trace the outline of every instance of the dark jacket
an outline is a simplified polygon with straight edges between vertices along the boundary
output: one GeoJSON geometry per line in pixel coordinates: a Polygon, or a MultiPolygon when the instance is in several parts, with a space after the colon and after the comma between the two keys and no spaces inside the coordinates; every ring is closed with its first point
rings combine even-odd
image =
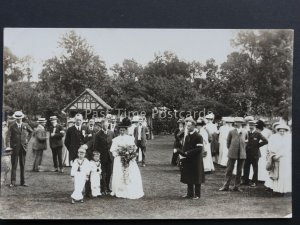
{"type": "Polygon", "coordinates": [[[235,159],[246,159],[246,143],[248,139],[248,134],[246,130],[245,129],[241,129],[241,131],[239,134],[236,128],[232,130],[231,130],[228,135],[227,140],[228,154],[228,158],[235,159]]]}
{"type": "Polygon", "coordinates": [[[252,133],[251,134],[249,130],[248,135],[248,142],[246,148],[246,152],[247,158],[260,158],[261,156],[260,147],[264,146],[264,145],[268,144],[268,141],[260,132],[256,131],[255,131],[252,133]]]}
{"type": "MultiPolygon", "coordinates": [[[[144,147],[146,147],[147,140],[146,135],[147,131],[148,133],[148,128],[144,126],[142,126],[141,131],[141,145],[144,147]]],[[[134,134],[133,135],[135,139],[135,143],[137,146],[138,138],[138,127],[141,125],[137,125],[134,130],[134,134]]]]}
{"type": "Polygon", "coordinates": [[[203,158],[202,154],[203,146],[203,140],[200,134],[195,131],[193,134],[190,134],[186,136],[183,148],[183,150],[178,152],[180,153],[180,154],[186,157],[186,158],[181,159],[181,182],[187,184],[199,184],[204,183],[205,179],[204,172],[203,158]]]}
{"type": "Polygon", "coordinates": [[[83,133],[86,133],[86,128],[83,126],[82,126],[80,131],[77,130],[75,125],[73,126],[68,128],[66,134],[65,141],[65,145],[69,152],[69,159],[70,161],[75,159],[76,157],[77,159],[78,151],[79,147],[85,143],[84,137],[83,133]]]}
{"type": "Polygon", "coordinates": [[[52,125],[50,128],[50,139],[49,137],[50,142],[50,146],[51,148],[62,147],[63,145],[62,139],[64,135],[65,134],[60,131],[64,131],[61,125],[58,124],[55,126],[56,130],[55,128],[55,133],[53,137],[51,137],[52,132],[53,134],[54,128],[52,125]]]}
{"type": "Polygon", "coordinates": [[[41,150],[46,150],[47,148],[47,134],[44,128],[40,125],[39,125],[35,131],[34,130],[32,137],[33,135],[32,150],[38,151],[41,150]]]}
{"type": "Polygon", "coordinates": [[[19,152],[20,149],[27,151],[27,146],[30,139],[33,131],[31,127],[26,123],[22,123],[21,130],[18,127],[17,123],[15,122],[9,126],[6,137],[6,147],[10,147],[13,149],[13,153],[19,152]]]}
{"type": "Polygon", "coordinates": [[[184,137],[184,129],[180,131],[179,128],[177,128],[174,133],[174,135],[175,139],[173,148],[180,149],[182,149],[182,141],[184,137]]]}
{"type": "Polygon", "coordinates": [[[87,144],[88,148],[91,148],[92,145],[95,152],[96,151],[100,152],[100,158],[101,164],[109,162],[113,162],[114,157],[113,157],[111,151],[110,153],[110,149],[112,144],[112,139],[114,138],[114,134],[112,131],[108,130],[106,135],[103,130],[100,130],[95,136],[93,140],[89,141],[87,144]]]}
{"type": "Polygon", "coordinates": [[[91,160],[93,156],[92,152],[94,151],[94,141],[93,141],[95,137],[95,136],[99,131],[99,130],[95,125],[92,130],[91,128],[90,130],[90,128],[88,125],[85,137],[85,143],[91,142],[92,143],[87,150],[86,159],[87,157],[90,161],[91,160]]]}

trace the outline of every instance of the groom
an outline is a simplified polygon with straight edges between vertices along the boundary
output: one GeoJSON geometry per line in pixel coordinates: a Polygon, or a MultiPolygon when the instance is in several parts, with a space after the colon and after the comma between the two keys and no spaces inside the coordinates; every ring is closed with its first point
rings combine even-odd
{"type": "Polygon", "coordinates": [[[95,135],[93,139],[87,142],[84,146],[87,149],[91,149],[91,148],[95,151],[100,152],[100,158],[102,174],[101,175],[101,189],[102,195],[106,195],[111,193],[110,185],[110,181],[112,173],[113,163],[113,158],[112,154],[110,150],[112,143],[112,139],[114,138],[114,134],[111,130],[107,129],[109,124],[107,119],[103,119],[100,124],[101,126],[101,130],[95,135]]]}

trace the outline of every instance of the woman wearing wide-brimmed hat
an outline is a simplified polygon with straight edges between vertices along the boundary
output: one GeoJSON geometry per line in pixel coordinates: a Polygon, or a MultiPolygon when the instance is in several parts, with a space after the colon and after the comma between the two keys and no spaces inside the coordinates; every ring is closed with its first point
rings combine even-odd
{"type": "Polygon", "coordinates": [[[120,198],[133,199],[137,199],[143,197],[144,195],[142,180],[139,168],[136,161],[136,148],[134,137],[127,134],[127,128],[132,124],[128,118],[124,118],[118,127],[119,129],[119,136],[113,139],[110,151],[114,157],[113,169],[112,180],[112,190],[111,195],[120,198]]]}
{"type": "Polygon", "coordinates": [[[268,147],[269,153],[273,158],[271,159],[278,163],[278,177],[274,177],[266,182],[266,186],[270,188],[275,192],[280,193],[287,193],[292,192],[292,159],[291,155],[292,149],[291,135],[289,132],[289,127],[285,124],[281,123],[276,126],[277,134],[270,136],[268,147]]]}

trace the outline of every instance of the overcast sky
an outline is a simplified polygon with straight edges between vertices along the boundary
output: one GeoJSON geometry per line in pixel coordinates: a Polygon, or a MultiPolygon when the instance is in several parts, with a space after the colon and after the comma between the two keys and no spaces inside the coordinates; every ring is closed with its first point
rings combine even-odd
{"type": "Polygon", "coordinates": [[[218,64],[225,61],[228,54],[235,50],[230,44],[230,40],[235,37],[237,30],[232,30],[190,29],[93,29],[81,29],[49,28],[5,28],[4,33],[4,46],[7,46],[16,56],[21,57],[28,55],[32,56],[35,61],[32,66],[33,72],[33,80],[37,80],[44,61],[54,56],[60,56],[61,50],[58,46],[58,41],[62,35],[71,30],[75,30],[75,32],[85,38],[89,44],[93,47],[94,52],[104,60],[108,69],[116,63],[122,63],[124,59],[134,59],[140,64],[145,65],[154,58],[154,53],[162,53],[165,51],[172,51],[181,59],[188,61],[196,60],[203,63],[210,58],[214,58],[218,64]]]}

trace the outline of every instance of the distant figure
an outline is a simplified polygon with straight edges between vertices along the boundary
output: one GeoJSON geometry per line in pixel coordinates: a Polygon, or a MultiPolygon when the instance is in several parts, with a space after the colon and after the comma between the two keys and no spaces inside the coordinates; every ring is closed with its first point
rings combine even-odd
{"type": "Polygon", "coordinates": [[[56,116],[51,116],[50,119],[51,124],[52,124],[50,128],[50,147],[52,151],[53,160],[54,168],[53,172],[59,172],[63,173],[63,169],[62,154],[63,143],[62,139],[65,133],[62,126],[56,122],[58,120],[56,116]]]}
{"type": "Polygon", "coordinates": [[[44,118],[39,118],[37,122],[38,123],[34,130],[33,134],[33,138],[32,149],[35,156],[35,160],[34,160],[32,172],[40,172],[42,171],[41,166],[43,156],[43,152],[47,149],[47,134],[45,128],[46,123],[46,119],[44,118]]]}
{"type": "Polygon", "coordinates": [[[139,150],[141,150],[142,158],[142,166],[144,167],[146,166],[145,161],[146,146],[147,142],[146,134],[148,131],[147,127],[143,126],[143,119],[140,117],[138,121],[139,121],[137,126],[135,127],[134,132],[135,143],[137,147],[137,154],[141,154],[139,152],[139,150]]]}
{"type": "Polygon", "coordinates": [[[179,119],[177,122],[178,124],[178,128],[175,130],[174,135],[175,139],[173,147],[174,148],[171,161],[171,165],[175,166],[178,165],[179,165],[179,154],[177,150],[182,150],[182,146],[184,135],[184,121],[183,119],[179,119]]]}
{"type": "Polygon", "coordinates": [[[21,186],[28,186],[25,182],[25,175],[24,177],[25,169],[25,164],[26,154],[28,142],[30,139],[31,135],[33,131],[31,127],[27,124],[22,122],[23,117],[24,119],[24,114],[20,111],[16,111],[13,116],[13,117],[17,121],[12,124],[11,125],[8,130],[6,140],[7,147],[11,147],[13,149],[11,159],[12,166],[11,175],[11,183],[10,187],[15,187],[16,183],[16,173],[18,161],[19,161],[20,167],[20,180],[21,186]]]}
{"type": "Polygon", "coordinates": [[[241,181],[241,177],[242,171],[246,157],[246,144],[248,141],[248,134],[246,130],[242,128],[242,123],[243,125],[244,119],[241,117],[235,117],[234,121],[236,128],[230,131],[227,138],[228,156],[228,162],[226,172],[226,181],[224,185],[218,190],[221,191],[229,191],[229,186],[233,175],[233,171],[236,160],[237,162],[237,172],[234,186],[232,190],[235,191],[241,192],[241,189],[239,188],[241,181]]]}

